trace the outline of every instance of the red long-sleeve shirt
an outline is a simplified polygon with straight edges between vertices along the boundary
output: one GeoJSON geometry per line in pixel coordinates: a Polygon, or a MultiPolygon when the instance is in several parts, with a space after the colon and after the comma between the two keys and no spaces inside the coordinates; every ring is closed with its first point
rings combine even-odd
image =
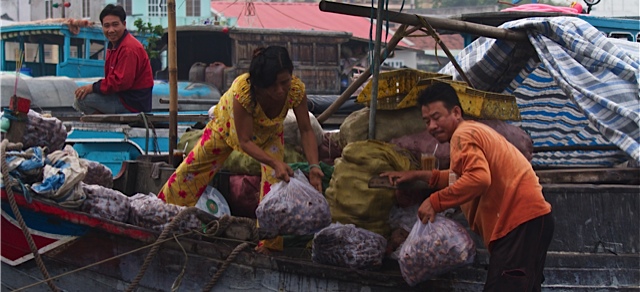
{"type": "Polygon", "coordinates": [[[152,89],[154,84],[153,75],[148,56],[144,48],[140,42],[127,31],[125,31],[122,37],[115,46],[109,42],[104,68],[105,77],[93,84],[93,91],[99,93],[107,95],[112,94],[117,94],[125,107],[132,112],[149,112],[152,108],[152,89]]]}
{"type": "Polygon", "coordinates": [[[490,243],[504,236],[521,224],[551,212],[551,205],[544,199],[539,181],[531,165],[521,152],[498,133],[486,125],[472,121],[463,121],[453,134],[450,143],[450,155],[451,159],[450,170],[457,174],[457,179],[453,185],[447,187],[449,180],[449,171],[434,171],[430,184],[437,188],[446,187],[432,194],[429,199],[435,211],[440,212],[448,208],[460,206],[467,219],[472,230],[480,234],[490,251],[490,243]]]}

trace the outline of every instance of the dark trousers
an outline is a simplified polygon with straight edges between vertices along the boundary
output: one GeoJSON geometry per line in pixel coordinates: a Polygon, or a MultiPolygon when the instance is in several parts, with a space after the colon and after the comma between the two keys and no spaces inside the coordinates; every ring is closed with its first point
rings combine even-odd
{"type": "Polygon", "coordinates": [[[541,291],[541,283],[544,281],[543,272],[547,251],[553,235],[554,227],[554,221],[551,213],[549,214],[535,218],[522,224],[510,232],[504,237],[494,241],[491,245],[489,269],[486,282],[483,291],[510,292],[529,292],[531,291],[536,292],[541,291]]]}

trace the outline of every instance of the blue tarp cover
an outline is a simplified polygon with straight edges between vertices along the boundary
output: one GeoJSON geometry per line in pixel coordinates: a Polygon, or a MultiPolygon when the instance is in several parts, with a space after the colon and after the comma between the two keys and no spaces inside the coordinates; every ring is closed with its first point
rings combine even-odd
{"type": "MultiPolygon", "coordinates": [[[[529,44],[525,44],[480,37],[455,57],[476,89],[515,94],[522,117],[521,127],[531,135],[535,147],[548,146],[595,146],[614,145],[622,150],[536,152],[532,161],[533,165],[555,165],[610,166],[629,160],[640,162],[640,107],[639,82],[640,44],[623,40],[611,39],[582,19],[571,17],[556,17],[552,18],[530,18],[504,23],[501,28],[526,31],[533,50],[529,44]]],[[[450,63],[439,72],[453,75],[456,80],[462,79],[450,63]]]]}

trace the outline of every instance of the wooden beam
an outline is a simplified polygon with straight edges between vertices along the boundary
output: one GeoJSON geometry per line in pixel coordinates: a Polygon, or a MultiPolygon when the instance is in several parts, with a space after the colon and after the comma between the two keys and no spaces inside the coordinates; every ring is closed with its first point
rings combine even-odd
{"type": "MultiPolygon", "coordinates": [[[[421,17],[427,21],[433,28],[448,30],[460,33],[466,33],[493,38],[519,42],[528,40],[527,36],[525,32],[505,29],[462,21],[443,18],[420,16],[412,14],[402,13],[391,11],[384,11],[385,19],[393,22],[415,26],[422,26],[421,17]]],[[[371,7],[347,4],[322,0],[319,5],[321,11],[330,12],[348,15],[364,17],[368,18],[372,15],[377,15],[377,10],[371,7]]]]}

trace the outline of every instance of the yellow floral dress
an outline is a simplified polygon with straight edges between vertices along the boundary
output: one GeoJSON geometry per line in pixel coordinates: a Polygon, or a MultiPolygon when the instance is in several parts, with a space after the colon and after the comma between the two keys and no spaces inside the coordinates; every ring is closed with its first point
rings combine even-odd
{"type": "MultiPolygon", "coordinates": [[[[233,150],[242,151],[240,147],[233,117],[233,99],[237,99],[242,106],[253,116],[253,135],[252,140],[269,155],[283,162],[284,156],[283,122],[289,109],[297,107],[305,97],[305,85],[298,77],[293,77],[287,100],[280,114],[272,119],[268,118],[258,103],[252,103],[250,91],[249,75],[245,73],[237,77],[229,89],[221,98],[214,110],[215,118],[206,125],[202,137],[193,149],[170,177],[157,196],[171,204],[186,206],[194,206],[215,174],[219,171],[224,162],[233,150]]],[[[271,185],[277,182],[274,170],[269,166],[261,164],[261,183],[260,200],[269,192],[271,185]]]]}

